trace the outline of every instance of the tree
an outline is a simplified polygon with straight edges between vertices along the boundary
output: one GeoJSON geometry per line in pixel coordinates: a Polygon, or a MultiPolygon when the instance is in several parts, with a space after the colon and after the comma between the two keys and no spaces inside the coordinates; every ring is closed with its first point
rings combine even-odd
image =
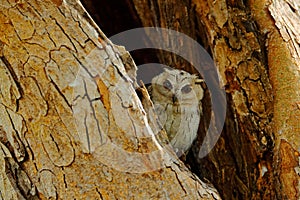
{"type": "Polygon", "coordinates": [[[31,0],[22,2],[1,1],[0,10],[0,42],[0,77],[1,81],[0,92],[0,167],[0,199],[191,199],[220,199],[215,189],[192,174],[165,143],[167,135],[159,128],[157,120],[147,121],[156,117],[145,89],[139,89],[144,98],[144,108],[137,96],[134,88],[137,84],[135,80],[136,68],[129,54],[122,48],[111,43],[83,9],[78,1],[40,1],[31,0]]]}
{"type": "MultiPolygon", "coordinates": [[[[126,28],[135,28],[141,26],[151,26],[164,27],[182,32],[193,38],[202,44],[213,57],[221,77],[221,82],[226,89],[227,97],[227,117],[221,137],[211,153],[204,159],[198,159],[199,146],[206,132],[210,112],[209,108],[204,112],[205,116],[200,127],[201,132],[198,143],[193,148],[193,153],[188,160],[195,173],[210,180],[218,190],[224,199],[299,199],[299,136],[299,79],[299,2],[294,0],[288,1],[255,1],[204,1],[200,0],[184,1],[173,0],[163,1],[127,1],[118,8],[113,0],[100,3],[106,5],[106,10],[100,13],[95,2],[92,8],[87,0],[84,3],[105,32],[112,35],[122,31],[126,28]],[[122,20],[121,26],[111,26],[117,22],[113,19],[122,20]],[[110,25],[105,23],[108,16],[110,17],[110,25]],[[113,11],[118,13],[117,17],[110,15],[113,11]]],[[[194,71],[191,67],[174,55],[159,51],[155,54],[158,61],[176,68],[183,68],[187,71],[194,71]]],[[[134,59],[141,63],[146,62],[153,57],[151,53],[132,52],[134,59]]],[[[202,103],[209,106],[209,97],[202,103]]],[[[150,41],[155,43],[157,39],[150,36],[150,41]]],[[[192,50],[185,47],[186,52],[192,50]]]]}
{"type": "MultiPolygon", "coordinates": [[[[182,1],[175,0],[161,1],[101,1],[99,8],[95,1],[82,1],[100,27],[101,31],[76,1],[38,1],[30,0],[25,2],[2,1],[0,7],[0,95],[0,164],[0,199],[43,199],[50,198],[73,199],[123,199],[127,198],[148,199],[183,199],[218,198],[218,194],[195,176],[179,161],[168,147],[164,130],[153,136],[150,130],[156,132],[160,129],[145,90],[140,90],[145,100],[142,107],[134,90],[136,69],[130,56],[124,49],[111,43],[104,34],[110,36],[127,29],[143,26],[163,27],[184,33],[202,44],[212,56],[220,75],[220,88],[225,87],[227,103],[226,121],[221,136],[211,152],[204,158],[199,157],[200,146],[206,135],[211,114],[210,91],[206,88],[204,115],[199,130],[199,136],[187,158],[187,162],[193,172],[203,179],[209,179],[217,189],[223,199],[299,199],[299,136],[300,97],[299,92],[299,4],[296,0],[250,1],[204,1],[200,0],[182,1]],[[164,152],[155,155],[148,152],[164,152]],[[156,151],[163,147],[165,151],[156,151]]],[[[153,60],[191,72],[196,72],[193,66],[174,54],[159,50],[147,52],[131,52],[137,64],[153,60]]],[[[144,39],[146,43],[156,44],[159,40],[146,33],[144,39]]],[[[183,47],[192,58],[192,48],[183,47]]],[[[172,39],[166,34],[166,40],[172,39]]]]}

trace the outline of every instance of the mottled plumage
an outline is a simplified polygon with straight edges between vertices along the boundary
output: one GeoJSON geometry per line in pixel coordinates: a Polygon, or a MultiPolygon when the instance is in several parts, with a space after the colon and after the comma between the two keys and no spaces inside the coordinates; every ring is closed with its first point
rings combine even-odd
{"type": "Polygon", "coordinates": [[[196,76],[181,70],[173,70],[165,69],[162,73],[156,76],[152,80],[150,95],[161,123],[166,131],[171,144],[177,154],[177,156],[188,151],[196,137],[202,111],[201,100],[203,97],[203,90],[199,83],[203,81],[196,76]]]}

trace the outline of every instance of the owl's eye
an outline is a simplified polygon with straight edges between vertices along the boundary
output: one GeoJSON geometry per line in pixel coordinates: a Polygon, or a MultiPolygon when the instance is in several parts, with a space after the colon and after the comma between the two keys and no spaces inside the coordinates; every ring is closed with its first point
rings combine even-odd
{"type": "Polygon", "coordinates": [[[163,83],[163,87],[169,90],[171,90],[173,87],[169,80],[165,80],[163,83]]]}
{"type": "Polygon", "coordinates": [[[186,85],[182,88],[181,89],[182,94],[183,93],[187,93],[191,92],[192,88],[191,85],[186,85]]]}

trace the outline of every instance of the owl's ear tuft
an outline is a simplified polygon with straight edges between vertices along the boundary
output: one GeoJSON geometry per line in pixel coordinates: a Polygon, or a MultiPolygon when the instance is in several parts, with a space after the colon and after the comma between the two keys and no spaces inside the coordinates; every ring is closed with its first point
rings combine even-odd
{"type": "Polygon", "coordinates": [[[199,84],[205,81],[203,80],[205,79],[201,79],[197,77],[195,81],[195,84],[199,84]]]}
{"type": "Polygon", "coordinates": [[[204,79],[201,79],[198,75],[194,74],[193,73],[192,77],[194,80],[195,85],[196,84],[200,84],[200,83],[204,82],[204,79]]]}

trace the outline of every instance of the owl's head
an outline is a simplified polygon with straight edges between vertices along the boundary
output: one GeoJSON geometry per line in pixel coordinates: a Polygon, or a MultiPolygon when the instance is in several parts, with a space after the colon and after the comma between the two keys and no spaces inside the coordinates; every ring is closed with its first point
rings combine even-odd
{"type": "Polygon", "coordinates": [[[160,74],[152,79],[152,90],[153,98],[160,98],[160,101],[166,101],[166,103],[181,104],[187,104],[196,103],[200,101],[203,97],[203,90],[199,83],[204,80],[198,78],[196,75],[192,75],[182,70],[175,70],[177,69],[170,70],[165,68],[163,73],[160,74]]]}

